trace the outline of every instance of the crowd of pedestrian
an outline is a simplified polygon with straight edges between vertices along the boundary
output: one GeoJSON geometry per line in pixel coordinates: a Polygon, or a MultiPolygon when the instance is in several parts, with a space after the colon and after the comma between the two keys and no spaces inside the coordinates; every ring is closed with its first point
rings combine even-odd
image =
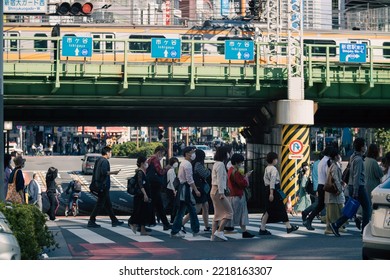
{"type": "MultiPolygon", "coordinates": [[[[136,183],[133,212],[128,221],[128,225],[134,234],[149,235],[153,226],[161,222],[164,230],[171,230],[170,234],[172,238],[183,238],[187,232],[186,226],[189,221],[192,234],[195,238],[201,233],[211,233],[210,240],[228,240],[225,235],[240,227],[242,238],[251,238],[255,236],[247,230],[249,222],[247,202],[251,171],[245,173],[244,166],[245,159],[241,153],[233,153],[232,145],[225,145],[217,148],[211,170],[205,164],[205,152],[192,146],[183,147],[182,152],[183,158],[180,163],[177,157],[171,157],[165,168],[161,163],[167,152],[163,146],[158,146],[150,158],[142,156],[137,158],[136,183]],[[168,199],[168,207],[164,206],[162,192],[166,192],[168,199]],[[214,211],[213,220],[209,221],[209,209],[211,205],[214,211]],[[202,215],[204,228],[201,232],[198,214],[202,215]],[[171,214],[168,222],[167,213],[171,214]]],[[[350,219],[343,213],[343,208],[349,199],[355,199],[360,203],[361,209],[354,218],[357,227],[363,231],[370,219],[372,206],[369,197],[375,187],[390,178],[390,151],[384,157],[379,165],[379,150],[377,144],[371,144],[368,149],[364,138],[356,138],[353,143],[354,150],[343,173],[341,153],[333,147],[326,147],[313,164],[303,163],[298,175],[297,201],[294,212],[301,213],[304,227],[308,230],[315,230],[312,225],[313,219],[319,215],[325,215],[325,234],[333,234],[337,236],[346,231],[345,226],[350,219]],[[328,186],[331,182],[334,186],[334,191],[329,191],[328,186]]],[[[286,195],[281,186],[281,181],[278,169],[278,155],[271,151],[266,157],[267,164],[263,176],[266,198],[265,212],[262,217],[258,234],[264,236],[272,234],[266,227],[268,223],[285,223],[287,233],[299,230],[298,226],[290,224],[285,205],[286,195]]],[[[22,170],[26,161],[21,155],[13,156],[6,154],[4,158],[4,188],[7,200],[14,203],[27,203],[35,205],[42,211],[42,189],[34,172],[31,182],[26,185],[22,170]]],[[[96,218],[103,208],[110,218],[113,227],[122,225],[123,221],[118,220],[114,213],[109,195],[111,182],[110,175],[117,175],[121,170],[110,171],[111,148],[107,146],[101,149],[102,156],[95,163],[90,190],[98,197],[88,222],[87,227],[99,228],[96,218]]],[[[59,205],[58,196],[62,191],[56,180],[58,173],[57,167],[50,167],[46,174],[46,193],[49,204],[48,219],[57,222],[56,213],[59,205]]],[[[76,185],[78,193],[81,188],[80,182],[74,181],[72,186],[68,186],[67,192],[70,202],[76,185]]]]}

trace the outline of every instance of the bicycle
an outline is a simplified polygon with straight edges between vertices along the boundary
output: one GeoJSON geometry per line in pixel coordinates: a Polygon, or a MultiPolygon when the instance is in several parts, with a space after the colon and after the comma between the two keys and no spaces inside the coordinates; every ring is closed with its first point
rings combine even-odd
{"type": "Polygon", "coordinates": [[[65,215],[66,217],[70,215],[71,213],[75,217],[79,214],[78,201],[78,200],[80,193],[74,192],[72,198],[72,202],[71,209],[65,212],[65,215]]]}

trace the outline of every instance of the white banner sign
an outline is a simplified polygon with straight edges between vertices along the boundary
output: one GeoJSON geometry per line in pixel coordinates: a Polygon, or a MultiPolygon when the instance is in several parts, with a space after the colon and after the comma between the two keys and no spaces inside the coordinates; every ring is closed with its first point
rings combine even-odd
{"type": "Polygon", "coordinates": [[[4,6],[4,13],[23,14],[36,13],[42,14],[47,13],[47,0],[3,0],[4,6]]]}

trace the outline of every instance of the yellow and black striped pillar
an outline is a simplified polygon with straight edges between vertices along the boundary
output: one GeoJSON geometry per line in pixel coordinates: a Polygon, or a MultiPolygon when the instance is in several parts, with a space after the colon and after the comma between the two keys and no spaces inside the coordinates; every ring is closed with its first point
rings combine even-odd
{"type": "Polygon", "coordinates": [[[283,125],[282,130],[282,140],[281,163],[281,187],[287,196],[284,202],[286,203],[290,196],[293,207],[297,202],[297,193],[299,189],[297,171],[300,169],[303,162],[310,162],[310,149],[309,126],[303,125],[283,125]]]}

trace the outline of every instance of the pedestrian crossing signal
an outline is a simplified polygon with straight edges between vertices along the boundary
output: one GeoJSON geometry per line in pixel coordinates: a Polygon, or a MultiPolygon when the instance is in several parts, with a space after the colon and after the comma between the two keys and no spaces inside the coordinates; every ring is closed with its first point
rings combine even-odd
{"type": "Polygon", "coordinates": [[[76,2],[72,4],[68,2],[64,2],[57,4],[56,14],[60,15],[65,15],[76,16],[78,15],[87,16],[91,14],[93,10],[93,4],[89,2],[82,4],[80,2],[76,2]]]}

